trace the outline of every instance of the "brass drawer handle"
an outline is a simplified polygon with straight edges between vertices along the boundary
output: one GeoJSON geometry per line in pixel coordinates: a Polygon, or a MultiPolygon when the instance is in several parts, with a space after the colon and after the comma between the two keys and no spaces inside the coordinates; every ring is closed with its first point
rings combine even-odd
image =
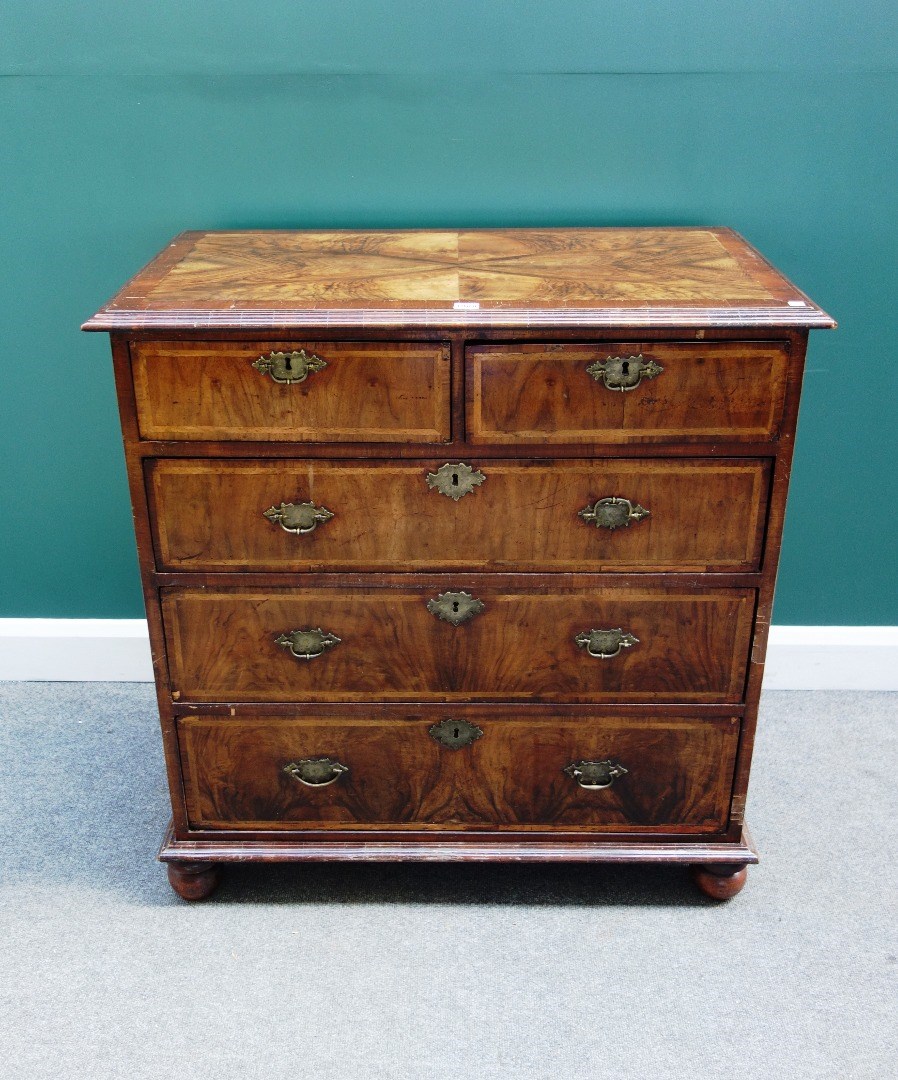
{"type": "Polygon", "coordinates": [[[337,781],[343,775],[349,771],[348,767],[328,757],[302,759],[288,764],[282,770],[299,782],[307,786],[316,787],[327,786],[337,781]]]}
{"type": "Polygon", "coordinates": [[[664,369],[652,359],[645,360],[641,354],[636,356],[620,357],[608,357],[603,361],[595,361],[586,368],[587,373],[598,382],[602,381],[606,388],[623,392],[635,389],[643,378],[652,379],[661,374],[664,369]]]}
{"type": "Polygon", "coordinates": [[[578,516],[586,522],[593,524],[598,528],[606,528],[612,531],[620,527],[628,527],[633,522],[637,522],[650,515],[650,511],[637,504],[635,506],[631,501],[614,496],[601,499],[579,511],[578,516]]]}
{"type": "Polygon", "coordinates": [[[578,647],[586,649],[590,656],[598,658],[611,658],[617,656],[623,648],[628,648],[635,644],[639,643],[639,639],[629,633],[623,632],[621,628],[607,630],[593,629],[579,633],[574,640],[578,647]]]}
{"type": "Polygon", "coordinates": [[[263,512],[263,516],[267,518],[270,522],[278,524],[286,532],[300,535],[309,533],[315,530],[319,524],[325,523],[333,518],[334,514],[324,507],[319,507],[310,502],[295,504],[282,502],[279,507],[273,506],[263,512]]]}
{"type": "Polygon", "coordinates": [[[443,465],[434,473],[427,473],[426,482],[429,488],[434,489],[457,502],[464,496],[470,493],[486,479],[485,474],[462,462],[454,464],[448,463],[443,465]]]}
{"type": "Polygon", "coordinates": [[[329,648],[341,643],[340,638],[319,628],[290,631],[282,634],[275,638],[276,644],[286,649],[297,659],[311,660],[321,655],[329,648]]]}
{"type": "Polygon", "coordinates": [[[288,352],[273,351],[267,356],[262,356],[251,364],[254,368],[264,374],[268,374],[276,383],[288,385],[305,381],[310,374],[323,370],[328,364],[315,354],[310,356],[303,350],[288,352]]]}
{"type": "Polygon", "coordinates": [[[628,770],[621,765],[607,758],[603,761],[581,761],[568,765],[563,771],[578,782],[580,786],[588,790],[600,790],[610,787],[616,779],[627,774],[628,770]]]}
{"type": "Polygon", "coordinates": [[[456,626],[472,618],[483,611],[485,606],[482,601],[473,597],[470,593],[463,591],[453,592],[449,591],[427,601],[427,610],[441,620],[446,621],[456,626]]]}

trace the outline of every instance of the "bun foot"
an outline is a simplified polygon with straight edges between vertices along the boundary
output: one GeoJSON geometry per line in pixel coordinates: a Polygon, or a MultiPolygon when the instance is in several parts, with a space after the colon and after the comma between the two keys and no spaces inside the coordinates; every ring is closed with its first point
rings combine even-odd
{"type": "Polygon", "coordinates": [[[219,882],[219,868],[214,864],[198,862],[172,861],[167,863],[168,880],[173,890],[184,900],[195,901],[206,899],[213,893],[219,882]]]}
{"type": "Polygon", "coordinates": [[[718,864],[710,865],[692,865],[691,870],[694,881],[699,889],[709,897],[716,900],[727,900],[739,893],[745,885],[747,878],[747,864],[718,864]]]}

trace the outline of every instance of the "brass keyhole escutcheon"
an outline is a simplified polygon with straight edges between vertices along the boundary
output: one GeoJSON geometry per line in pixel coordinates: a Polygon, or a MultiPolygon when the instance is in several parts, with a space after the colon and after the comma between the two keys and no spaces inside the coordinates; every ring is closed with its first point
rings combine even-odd
{"type": "Polygon", "coordinates": [[[641,355],[622,357],[607,357],[602,361],[596,361],[586,367],[586,373],[609,389],[624,392],[635,389],[643,379],[652,379],[663,373],[664,368],[652,359],[647,360],[641,355]]]}
{"type": "Polygon", "coordinates": [[[426,482],[429,488],[436,490],[457,502],[464,496],[474,491],[476,487],[482,484],[486,478],[482,472],[464,463],[460,462],[455,464],[447,463],[440,467],[436,472],[426,474],[426,482]]]}
{"type": "Polygon", "coordinates": [[[443,593],[427,602],[427,608],[430,613],[442,620],[457,626],[479,614],[484,610],[483,602],[464,591],[443,593]]]}
{"type": "Polygon", "coordinates": [[[469,745],[484,735],[483,729],[465,720],[455,720],[447,718],[429,729],[429,735],[442,745],[450,749],[459,749],[469,745]]]}
{"type": "Polygon", "coordinates": [[[305,381],[309,375],[327,368],[327,362],[316,355],[309,355],[303,350],[289,352],[283,351],[273,351],[267,356],[260,357],[251,364],[257,370],[270,376],[272,380],[280,384],[288,385],[305,381]]]}

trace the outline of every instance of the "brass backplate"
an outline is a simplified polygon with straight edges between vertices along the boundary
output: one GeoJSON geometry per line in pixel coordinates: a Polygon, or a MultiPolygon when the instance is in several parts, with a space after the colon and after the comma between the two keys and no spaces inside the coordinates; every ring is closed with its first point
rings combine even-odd
{"type": "Polygon", "coordinates": [[[300,503],[282,503],[278,506],[273,506],[263,512],[263,516],[273,523],[279,524],[284,531],[295,534],[306,534],[315,530],[318,524],[325,523],[333,518],[334,514],[325,507],[319,507],[310,502],[300,503]]]}
{"type": "Polygon", "coordinates": [[[328,757],[302,759],[285,765],[283,771],[304,785],[312,787],[320,787],[327,786],[333,783],[350,770],[348,766],[328,757]]]}
{"type": "Polygon", "coordinates": [[[617,778],[627,774],[628,770],[621,765],[609,759],[599,761],[592,761],[583,760],[570,764],[563,770],[567,775],[576,780],[581,787],[591,790],[600,790],[611,786],[617,778]]]}
{"type": "Polygon", "coordinates": [[[639,639],[620,628],[606,630],[596,629],[582,632],[576,636],[574,640],[578,647],[586,649],[590,656],[598,658],[612,658],[618,655],[623,648],[628,648],[639,643],[639,639]]]}
{"type": "Polygon", "coordinates": [[[341,643],[341,639],[332,633],[325,632],[320,628],[295,630],[282,634],[275,638],[275,643],[286,649],[297,659],[311,660],[321,655],[328,649],[341,643]]]}
{"type": "Polygon", "coordinates": [[[638,522],[651,514],[647,509],[626,499],[614,496],[601,499],[579,511],[578,516],[585,521],[594,525],[598,528],[605,528],[611,531],[621,527],[628,527],[633,522],[638,522]]]}

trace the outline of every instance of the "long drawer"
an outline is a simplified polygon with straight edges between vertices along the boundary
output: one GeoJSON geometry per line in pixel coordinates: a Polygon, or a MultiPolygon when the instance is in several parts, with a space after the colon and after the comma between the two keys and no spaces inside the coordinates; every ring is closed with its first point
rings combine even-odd
{"type": "Polygon", "coordinates": [[[375,828],[382,825],[440,829],[458,826],[548,829],[718,831],[726,828],[739,726],[737,718],[626,718],[588,713],[579,718],[542,716],[536,720],[513,713],[509,719],[467,711],[466,719],[454,721],[404,709],[389,719],[362,719],[344,714],[327,720],[259,715],[251,718],[181,717],[177,726],[189,821],[197,829],[375,828]],[[461,732],[466,744],[455,746],[461,732]]]}
{"type": "Polygon", "coordinates": [[[769,462],[749,459],[687,460],[607,459],[515,462],[471,460],[481,481],[461,498],[446,497],[435,484],[442,462],[360,462],[284,460],[259,461],[160,459],[147,463],[147,482],[153,509],[154,543],[161,570],[247,571],[503,569],[585,571],[751,571],[759,568],[770,475],[769,462]]]}
{"type": "Polygon", "coordinates": [[[238,440],[324,442],[446,442],[450,435],[450,350],[444,343],[272,341],[251,342],[139,341],[130,345],[138,421],[142,438],[165,440],[238,440]]]}
{"type": "Polygon", "coordinates": [[[336,581],[332,585],[301,588],[169,588],[161,591],[172,690],[176,700],[228,702],[528,700],[550,702],[737,702],[742,701],[755,596],[752,589],[567,588],[534,584],[514,589],[487,582],[466,591],[464,582],[416,580],[404,587],[361,587],[336,581]]]}
{"type": "Polygon", "coordinates": [[[604,342],[595,344],[532,344],[471,346],[465,351],[468,386],[468,439],[475,443],[626,443],[660,441],[708,442],[769,440],[777,437],[783,411],[789,351],[786,342],[604,342]]]}

